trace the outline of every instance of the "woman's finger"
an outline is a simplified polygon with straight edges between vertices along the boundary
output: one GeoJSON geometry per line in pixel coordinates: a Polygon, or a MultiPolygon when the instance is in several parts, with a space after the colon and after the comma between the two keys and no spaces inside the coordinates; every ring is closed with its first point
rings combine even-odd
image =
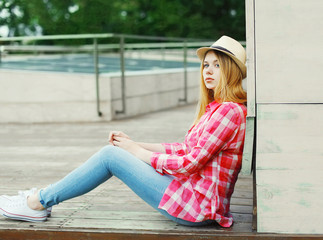
{"type": "Polygon", "coordinates": [[[119,136],[114,135],[113,140],[119,142],[126,140],[127,138],[119,136]]]}
{"type": "Polygon", "coordinates": [[[115,135],[117,135],[117,136],[126,138],[130,139],[128,135],[121,131],[117,131],[115,135]]]}
{"type": "Polygon", "coordinates": [[[113,141],[116,140],[119,142],[123,139],[130,139],[130,137],[124,133],[120,131],[112,131],[109,133],[109,137],[108,140],[110,144],[115,145],[113,141]]]}
{"type": "Polygon", "coordinates": [[[121,132],[123,137],[130,139],[130,137],[126,134],[122,132],[121,132]]]}
{"type": "Polygon", "coordinates": [[[115,136],[119,134],[119,132],[117,131],[111,131],[109,134],[109,138],[108,139],[111,144],[115,136]]]}

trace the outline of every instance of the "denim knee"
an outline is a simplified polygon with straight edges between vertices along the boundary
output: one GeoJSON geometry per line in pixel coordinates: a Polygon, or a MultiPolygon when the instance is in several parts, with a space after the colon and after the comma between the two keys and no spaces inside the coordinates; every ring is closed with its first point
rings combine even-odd
{"type": "Polygon", "coordinates": [[[118,156],[121,156],[124,151],[124,150],[118,147],[111,145],[106,145],[98,152],[99,156],[98,160],[108,169],[109,169],[109,166],[113,161],[118,159],[118,156]]]}
{"type": "Polygon", "coordinates": [[[104,155],[108,155],[119,149],[120,148],[112,145],[107,145],[105,146],[102,148],[101,148],[99,152],[100,152],[100,154],[104,155]]]}

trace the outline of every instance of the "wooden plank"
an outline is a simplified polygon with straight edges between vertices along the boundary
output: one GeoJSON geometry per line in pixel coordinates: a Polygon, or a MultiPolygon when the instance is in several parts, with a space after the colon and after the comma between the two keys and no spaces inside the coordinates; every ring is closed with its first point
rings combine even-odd
{"type": "Polygon", "coordinates": [[[323,161],[323,150],[322,146],[323,140],[323,122],[320,120],[323,115],[323,104],[258,104],[257,137],[257,195],[258,231],[263,232],[306,233],[311,233],[316,234],[323,233],[323,224],[316,224],[321,222],[322,214],[321,208],[323,196],[322,165],[323,161]]]}
{"type": "Polygon", "coordinates": [[[245,139],[243,154],[243,158],[242,163],[241,173],[245,175],[250,175],[252,170],[252,164],[254,156],[254,145],[255,137],[254,139],[255,131],[255,117],[251,117],[247,116],[245,139]]]}
{"type": "Polygon", "coordinates": [[[246,199],[248,198],[232,198],[231,201],[231,205],[241,205],[252,206],[252,201],[254,201],[250,198],[246,199]]]}
{"type": "MultiPolygon", "coordinates": [[[[253,216],[252,229],[253,231],[257,231],[257,192],[256,179],[257,181],[256,174],[256,169],[254,169],[252,176],[253,174],[253,213],[252,211],[253,216]]],[[[255,164],[254,165],[255,167],[255,164]]]]}
{"type": "MultiPolygon", "coordinates": [[[[310,233],[315,234],[323,232],[323,228],[321,224],[316,224],[321,222],[322,217],[321,210],[323,195],[323,183],[316,184],[313,182],[322,180],[322,175],[309,179],[307,171],[292,171],[292,175],[290,171],[268,171],[262,170],[257,172],[261,177],[258,181],[257,187],[258,211],[258,227],[259,231],[267,231],[295,233],[310,233]],[[310,219],[310,221],[304,221],[304,219],[310,219]],[[300,177],[305,175],[305,178],[300,177]],[[283,205],[282,203],[287,203],[283,205]]],[[[311,173],[314,175],[322,173],[318,171],[311,173]]]]}
{"type": "Polygon", "coordinates": [[[205,233],[197,235],[196,233],[184,232],[179,233],[173,232],[170,233],[166,232],[161,233],[157,232],[146,232],[130,231],[132,230],[121,232],[117,231],[103,232],[87,231],[89,230],[70,231],[58,230],[45,231],[37,229],[24,229],[20,231],[0,230],[0,235],[2,240],[23,239],[29,238],[34,240],[39,239],[54,239],[59,240],[80,239],[111,240],[122,240],[120,239],[135,240],[139,239],[146,240],[159,240],[163,239],[172,240],[210,239],[217,240],[231,240],[235,239],[252,240],[262,239],[263,240],[299,240],[318,239],[322,239],[322,235],[306,235],[298,236],[300,235],[272,234],[241,233],[222,232],[217,234],[209,233],[205,233]]]}
{"type": "Polygon", "coordinates": [[[255,46],[255,19],[254,4],[255,6],[254,0],[245,1],[246,19],[246,42],[247,64],[247,79],[246,77],[247,83],[247,108],[248,116],[253,117],[257,116],[256,115],[256,71],[255,46]]]}
{"type": "Polygon", "coordinates": [[[120,220],[112,219],[114,220],[106,219],[86,219],[86,221],[81,219],[74,218],[64,224],[64,228],[69,229],[73,229],[76,225],[78,229],[96,229],[97,232],[100,229],[105,229],[116,230],[114,229],[123,230],[154,231],[165,232],[175,232],[179,233],[184,232],[189,232],[199,234],[207,232],[213,232],[211,233],[228,231],[244,233],[245,232],[249,232],[247,227],[251,223],[237,223],[230,229],[221,228],[219,225],[213,225],[202,227],[188,227],[176,224],[173,223],[167,219],[158,221],[152,221],[141,219],[140,221],[136,220],[120,220]]]}
{"type": "Polygon", "coordinates": [[[261,156],[260,160],[257,159],[257,169],[287,170],[291,169],[300,170],[308,169],[313,171],[318,170],[318,166],[321,166],[323,151],[322,145],[323,139],[323,123],[320,118],[323,114],[323,104],[285,104],[265,105],[258,104],[257,135],[257,158],[261,156]]]}
{"type": "Polygon", "coordinates": [[[247,79],[246,77],[247,85],[247,95],[248,93],[247,102],[247,113],[248,111],[245,142],[243,156],[242,166],[241,173],[245,175],[250,175],[252,168],[253,151],[254,141],[254,128],[256,113],[256,75],[255,42],[255,23],[254,0],[250,0],[245,2],[246,18],[246,40],[247,66],[247,79]]]}
{"type": "MultiPolygon", "coordinates": [[[[75,219],[96,219],[117,220],[121,220],[125,221],[134,220],[141,221],[142,219],[146,219],[150,221],[164,221],[167,219],[158,212],[156,211],[118,211],[114,210],[104,211],[98,210],[86,209],[84,210],[78,210],[71,213],[74,220],[75,219]]],[[[234,218],[235,222],[251,223],[252,219],[252,216],[249,211],[248,213],[232,213],[234,218]]],[[[64,218],[65,211],[59,212],[55,211],[54,217],[64,218]]]]}
{"type": "Polygon", "coordinates": [[[256,81],[257,103],[323,103],[323,95],[321,91],[323,88],[323,82],[321,79],[321,70],[323,67],[323,62],[321,58],[323,55],[323,31],[321,31],[323,24],[323,1],[319,0],[309,0],[305,1],[301,0],[257,0],[255,3],[255,24],[256,70],[256,81]]]}

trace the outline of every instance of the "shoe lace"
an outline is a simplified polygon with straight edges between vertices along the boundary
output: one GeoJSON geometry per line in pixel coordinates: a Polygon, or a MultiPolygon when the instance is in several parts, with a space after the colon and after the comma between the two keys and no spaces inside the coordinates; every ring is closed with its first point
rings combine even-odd
{"type": "Polygon", "coordinates": [[[21,198],[14,200],[16,201],[12,201],[9,205],[12,207],[19,207],[27,204],[27,202],[25,198],[24,197],[24,196],[19,197],[21,198]]]}
{"type": "Polygon", "coordinates": [[[18,195],[24,197],[30,196],[30,195],[34,194],[37,190],[37,188],[31,188],[33,189],[22,191],[18,191],[18,195]]]}

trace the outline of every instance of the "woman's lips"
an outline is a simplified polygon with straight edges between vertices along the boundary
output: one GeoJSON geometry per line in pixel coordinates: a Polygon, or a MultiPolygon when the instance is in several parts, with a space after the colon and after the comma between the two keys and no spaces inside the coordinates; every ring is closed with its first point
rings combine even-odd
{"type": "Polygon", "coordinates": [[[214,81],[214,79],[210,78],[206,78],[205,81],[210,82],[210,81],[214,81]]]}

